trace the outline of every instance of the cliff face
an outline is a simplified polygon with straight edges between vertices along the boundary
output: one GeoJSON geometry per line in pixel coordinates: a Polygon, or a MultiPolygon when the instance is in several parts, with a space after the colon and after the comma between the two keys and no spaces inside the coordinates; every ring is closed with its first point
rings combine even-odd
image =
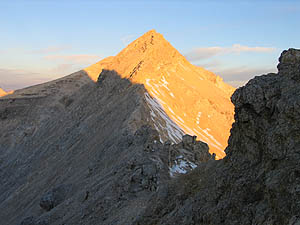
{"type": "Polygon", "coordinates": [[[300,129],[300,50],[290,49],[283,52],[279,58],[278,73],[259,76],[251,80],[243,87],[236,90],[232,97],[232,101],[235,106],[235,122],[232,129],[228,147],[226,149],[227,156],[221,161],[208,162],[188,175],[177,180],[176,184],[170,185],[169,191],[176,190],[177,194],[165,199],[161,198],[153,199],[158,203],[149,208],[149,214],[145,215],[138,224],[263,224],[298,224],[300,220],[300,191],[300,174],[299,169],[300,163],[300,137],[299,133],[300,129]],[[158,216],[153,216],[156,212],[160,212],[158,216]]]}

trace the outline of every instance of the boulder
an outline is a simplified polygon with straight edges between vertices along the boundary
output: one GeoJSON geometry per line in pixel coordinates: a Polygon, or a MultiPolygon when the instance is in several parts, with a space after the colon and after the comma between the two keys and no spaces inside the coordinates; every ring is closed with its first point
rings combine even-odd
{"type": "Polygon", "coordinates": [[[71,189],[71,185],[61,185],[59,186],[54,188],[43,195],[40,201],[40,207],[47,211],[49,211],[61,203],[67,198],[70,193],[71,189]]]}

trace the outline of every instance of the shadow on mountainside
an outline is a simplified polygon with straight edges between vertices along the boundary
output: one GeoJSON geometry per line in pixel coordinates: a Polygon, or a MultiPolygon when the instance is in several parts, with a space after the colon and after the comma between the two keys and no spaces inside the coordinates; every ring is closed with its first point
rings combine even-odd
{"type": "Polygon", "coordinates": [[[11,95],[0,99],[0,212],[1,224],[103,224],[131,224],[144,214],[148,203],[152,197],[162,190],[167,190],[166,186],[170,179],[169,168],[174,163],[169,160],[178,160],[179,155],[188,159],[195,165],[210,158],[207,145],[190,137],[178,145],[162,144],[158,133],[151,125],[150,111],[145,99],[146,90],[143,85],[133,84],[127,79],[123,79],[114,71],[104,70],[96,83],[91,80],[85,71],[80,71],[63,78],[17,91],[11,95]]]}
{"type": "MultiPolygon", "coordinates": [[[[185,133],[176,122],[171,119],[160,104],[158,100],[151,96],[145,88],[143,84],[133,83],[128,79],[124,78],[114,70],[109,70],[101,69],[99,80],[95,78],[95,71],[92,71],[92,77],[87,71],[83,70],[62,78],[41,84],[17,90],[9,96],[4,96],[0,101],[4,103],[2,110],[2,117],[5,117],[12,111],[11,115],[20,113],[30,110],[35,114],[35,102],[37,102],[36,107],[43,106],[56,109],[58,107],[62,105],[67,106],[72,103],[74,99],[79,100],[85,98],[90,91],[95,89],[95,85],[99,87],[99,83],[103,83],[104,77],[109,77],[109,79],[105,79],[104,85],[101,89],[107,89],[107,92],[101,94],[101,98],[107,98],[107,96],[116,95],[112,97],[117,97],[124,89],[124,87],[133,86],[132,90],[135,89],[140,89],[139,94],[140,94],[139,99],[143,99],[150,111],[152,116],[144,115],[148,119],[147,123],[151,123],[152,127],[156,128],[160,134],[160,140],[167,140],[172,139],[173,142],[179,142],[185,133]],[[16,103],[12,104],[11,103],[16,101],[21,103],[19,104],[16,103]],[[15,106],[19,109],[14,110],[15,106]],[[26,105],[22,104],[23,101],[26,105]],[[43,99],[40,101],[37,99],[43,99]]],[[[49,114],[49,111],[45,111],[44,114],[49,114]]],[[[36,114],[41,114],[38,110],[36,114]]]]}

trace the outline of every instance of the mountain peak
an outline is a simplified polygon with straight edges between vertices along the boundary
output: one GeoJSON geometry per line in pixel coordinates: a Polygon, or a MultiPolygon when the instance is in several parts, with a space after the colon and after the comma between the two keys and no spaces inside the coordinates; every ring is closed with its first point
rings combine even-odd
{"type": "MultiPolygon", "coordinates": [[[[170,46],[169,42],[167,41],[161,33],[156,32],[155,28],[145,33],[134,41],[133,43],[135,44],[140,43],[144,43],[145,45],[145,41],[147,44],[151,44],[153,46],[157,46],[158,44],[165,43],[163,44],[169,43],[165,46],[170,46]]],[[[172,46],[171,46],[172,48],[174,47],[172,46]]]]}
{"type": "Polygon", "coordinates": [[[153,45],[154,45],[154,39],[162,41],[166,41],[162,34],[158,33],[155,29],[152,29],[145,33],[141,36],[136,39],[133,43],[138,42],[144,42],[144,41],[148,42],[153,45]]]}
{"type": "Polygon", "coordinates": [[[175,55],[185,58],[160,34],[153,29],[145,33],[141,36],[132,42],[125,48],[114,57],[107,58],[85,69],[88,74],[92,80],[97,81],[99,75],[102,69],[107,69],[114,70],[124,78],[130,79],[131,81],[140,82],[135,79],[141,79],[140,72],[141,69],[146,69],[147,77],[154,73],[151,72],[160,65],[172,64],[172,61],[176,61],[176,59],[173,59],[175,55]],[[136,76],[138,71],[140,76],[136,76]],[[106,65],[103,67],[104,63],[106,65]]]}
{"type": "Polygon", "coordinates": [[[121,57],[124,55],[128,56],[128,54],[133,53],[134,53],[135,58],[139,55],[144,56],[154,54],[158,51],[165,51],[163,52],[172,51],[172,52],[177,50],[163,37],[163,35],[157,32],[154,29],[147,32],[141,36],[131,43],[117,55],[117,57],[121,57]]]}
{"type": "Polygon", "coordinates": [[[181,139],[182,135],[181,130],[188,134],[197,136],[201,140],[208,143],[211,152],[216,153],[217,157],[222,158],[225,154],[223,151],[226,147],[230,129],[233,121],[233,106],[230,101],[230,97],[234,89],[230,86],[224,83],[221,79],[211,72],[191,64],[164,38],[162,34],[158,33],[154,30],[151,30],[146,33],[131,43],[117,55],[111,58],[102,61],[90,67],[85,70],[93,80],[96,80],[103,69],[115,71],[123,78],[129,79],[133,83],[142,84],[147,91],[145,98],[151,110],[151,119],[158,130],[160,134],[168,134],[160,136],[162,141],[169,139],[176,144],[181,139]],[[167,125],[163,125],[164,122],[158,120],[159,117],[170,118],[174,122],[167,125]],[[178,125],[177,127],[172,125],[174,123],[178,125]],[[167,114],[161,115],[162,111],[167,114]]]}
{"type": "Polygon", "coordinates": [[[152,29],[148,31],[149,32],[143,33],[145,34],[140,37],[145,36],[152,36],[153,34],[153,36],[157,34],[162,35],[155,30],[156,29],[152,29]]]}
{"type": "Polygon", "coordinates": [[[154,30],[150,30],[140,37],[135,40],[131,43],[118,54],[113,58],[110,69],[114,69],[124,78],[130,79],[131,81],[139,83],[143,83],[144,80],[158,75],[157,71],[161,67],[175,67],[179,63],[177,62],[188,63],[188,62],[162,35],[154,30]]]}

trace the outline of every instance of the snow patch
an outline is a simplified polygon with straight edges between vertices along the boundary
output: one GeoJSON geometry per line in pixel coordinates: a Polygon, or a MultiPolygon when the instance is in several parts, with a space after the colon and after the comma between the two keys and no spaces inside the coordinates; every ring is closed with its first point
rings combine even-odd
{"type": "Polygon", "coordinates": [[[204,133],[218,145],[221,147],[222,146],[212,135],[208,133],[208,131],[204,129],[203,131],[202,129],[203,133],[204,133]]]}
{"type": "Polygon", "coordinates": [[[196,123],[199,124],[200,124],[200,118],[202,114],[202,112],[198,112],[196,119],[196,123]]]}
{"type": "Polygon", "coordinates": [[[211,135],[206,131],[200,128],[200,127],[192,129],[196,132],[196,134],[200,139],[200,140],[205,142],[210,146],[212,146],[223,152],[223,149],[220,147],[222,147],[220,143],[211,135]]]}
{"type": "Polygon", "coordinates": [[[162,80],[163,84],[167,84],[165,85],[169,84],[166,80],[164,76],[162,76],[161,82],[162,80]]]}
{"type": "Polygon", "coordinates": [[[169,107],[168,106],[169,111],[173,114],[175,115],[174,111],[169,107]]]}
{"type": "Polygon", "coordinates": [[[185,66],[180,62],[179,61],[180,66],[184,68],[183,69],[187,71],[188,70],[189,70],[191,69],[185,66]]]}
{"type": "Polygon", "coordinates": [[[159,81],[163,84],[160,85],[163,87],[165,87],[169,92],[170,90],[168,86],[169,83],[167,82],[164,76],[161,77],[163,78],[159,81]]]}
{"type": "Polygon", "coordinates": [[[154,123],[154,126],[158,132],[161,140],[163,139],[161,135],[166,134],[170,140],[174,143],[179,143],[177,142],[181,141],[182,137],[184,134],[183,130],[175,123],[170,119],[163,109],[160,103],[158,102],[161,100],[152,98],[148,93],[145,93],[145,96],[146,102],[149,107],[151,111],[150,114],[154,123]],[[162,125],[158,119],[159,117],[163,120],[164,124],[162,125]],[[156,115],[155,119],[153,115],[154,114],[156,115]]]}
{"type": "Polygon", "coordinates": [[[183,119],[179,116],[177,116],[175,117],[183,123],[185,123],[183,119]]]}
{"type": "Polygon", "coordinates": [[[172,167],[169,167],[169,173],[171,177],[175,177],[177,173],[178,174],[184,174],[191,170],[196,168],[197,166],[197,165],[185,159],[184,158],[181,154],[180,156],[176,157],[176,161],[175,159],[174,164],[172,167]]]}
{"type": "Polygon", "coordinates": [[[202,114],[202,112],[198,112],[197,119],[201,119],[200,118],[202,114]]]}

